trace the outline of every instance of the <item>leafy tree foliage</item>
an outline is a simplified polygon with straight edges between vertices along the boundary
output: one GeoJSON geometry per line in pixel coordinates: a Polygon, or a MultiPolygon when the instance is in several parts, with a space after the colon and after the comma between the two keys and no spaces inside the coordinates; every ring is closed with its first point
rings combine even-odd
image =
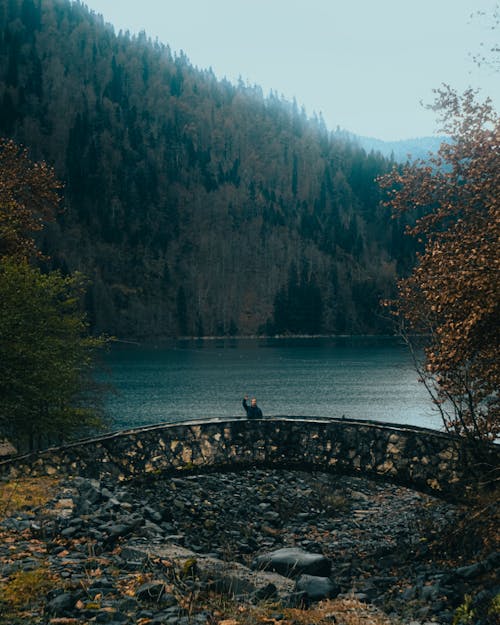
{"type": "MultiPolygon", "coordinates": [[[[53,164],[58,177],[65,182],[65,211],[43,235],[40,245],[51,254],[53,266],[81,270],[93,280],[86,304],[95,330],[122,336],[150,336],[205,333],[253,333],[274,323],[276,295],[287,289],[291,268],[307,265],[306,283],[313,274],[321,298],[321,327],[324,332],[386,332],[390,326],[372,313],[372,300],[392,295],[396,275],[409,265],[412,249],[400,255],[405,217],[391,224],[389,215],[379,207],[379,191],[373,177],[389,171],[389,162],[378,154],[367,154],[353,141],[328,132],[321,117],[308,118],[297,106],[272,93],[266,98],[258,87],[217,80],[212,72],[195,69],[184,54],[173,55],[168,47],[139,36],[115,32],[80,2],[53,0],[12,0],[0,4],[0,132],[31,148],[35,156],[53,164]],[[369,301],[358,296],[366,284],[371,284],[369,301]]],[[[293,297],[309,298],[306,288],[293,297]]]]}
{"type": "Polygon", "coordinates": [[[472,91],[466,91],[461,97],[447,87],[438,92],[435,109],[442,114],[445,130],[452,139],[441,145],[438,155],[427,162],[418,161],[383,177],[380,184],[389,192],[388,204],[398,214],[417,209],[423,214],[409,232],[424,241],[425,247],[412,274],[399,282],[399,298],[395,303],[395,310],[406,331],[426,335],[425,360],[421,375],[441,412],[447,429],[477,438],[496,438],[500,433],[500,372],[499,368],[500,268],[499,250],[500,236],[500,129],[499,118],[489,101],[480,104],[472,91]]]}
{"type": "Polygon", "coordinates": [[[80,299],[85,285],[81,275],[64,277],[56,271],[44,274],[24,261],[18,262],[4,258],[0,265],[0,398],[0,432],[20,448],[26,447],[33,448],[50,442],[59,441],[100,424],[98,405],[99,391],[93,379],[95,351],[102,346],[102,340],[88,336],[85,318],[80,305],[80,299]]]}
{"type": "Polygon", "coordinates": [[[92,378],[96,350],[103,345],[103,339],[90,337],[81,304],[84,292],[85,282],[81,274],[65,276],[56,271],[46,273],[29,262],[42,260],[32,235],[41,232],[45,219],[52,219],[57,211],[59,185],[52,170],[43,163],[33,163],[26,152],[11,141],[0,140],[0,434],[15,442],[19,449],[36,447],[79,433],[99,424],[99,388],[92,378]]]}

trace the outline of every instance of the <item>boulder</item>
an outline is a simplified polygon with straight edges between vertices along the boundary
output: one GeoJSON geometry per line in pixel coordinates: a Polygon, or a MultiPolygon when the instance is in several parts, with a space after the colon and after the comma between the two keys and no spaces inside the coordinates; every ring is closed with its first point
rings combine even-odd
{"type": "Polygon", "coordinates": [[[328,598],[334,598],[340,593],[340,586],[327,577],[321,577],[303,574],[299,577],[296,584],[297,591],[301,592],[305,592],[310,601],[317,601],[328,598]]]}
{"type": "Polygon", "coordinates": [[[182,570],[188,562],[195,562],[197,574],[208,586],[212,590],[233,596],[252,598],[259,601],[265,598],[275,598],[280,599],[294,592],[294,582],[273,572],[253,571],[238,562],[226,562],[213,557],[201,554],[196,554],[192,551],[177,545],[164,545],[160,548],[156,547],[150,554],[175,563],[182,570]]]}
{"type": "Polygon", "coordinates": [[[76,598],[74,594],[69,592],[65,592],[56,596],[48,602],[47,607],[47,612],[52,615],[59,616],[64,616],[71,612],[74,607],[76,603],[76,598]]]}
{"type": "Polygon", "coordinates": [[[285,576],[294,578],[303,574],[322,577],[329,577],[331,570],[331,561],[321,554],[309,553],[297,548],[283,548],[275,551],[263,554],[255,558],[252,564],[252,569],[271,570],[285,576]]]}

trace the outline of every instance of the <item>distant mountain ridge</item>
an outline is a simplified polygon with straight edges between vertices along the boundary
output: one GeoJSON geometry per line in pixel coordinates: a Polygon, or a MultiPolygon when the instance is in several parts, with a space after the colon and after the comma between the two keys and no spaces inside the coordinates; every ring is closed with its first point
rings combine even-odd
{"type": "Polygon", "coordinates": [[[429,136],[412,138],[393,141],[386,141],[374,138],[361,136],[353,135],[353,139],[368,153],[372,151],[378,152],[388,158],[393,158],[397,162],[405,162],[410,155],[411,160],[428,158],[429,153],[436,153],[442,143],[446,140],[446,136],[429,136]]]}

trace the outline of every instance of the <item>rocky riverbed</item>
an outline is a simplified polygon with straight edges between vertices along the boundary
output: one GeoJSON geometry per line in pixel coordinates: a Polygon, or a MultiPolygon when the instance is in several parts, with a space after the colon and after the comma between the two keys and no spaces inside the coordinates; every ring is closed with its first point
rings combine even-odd
{"type": "MultiPolygon", "coordinates": [[[[414,624],[452,622],[454,612],[468,594],[475,597],[465,609],[480,614],[473,604],[490,604],[499,591],[500,554],[495,551],[494,540],[486,552],[482,542],[460,546],[453,536],[466,509],[402,488],[359,478],[276,470],[258,470],[224,474],[154,478],[125,483],[99,482],[79,477],[61,481],[49,503],[9,515],[1,522],[0,571],[4,604],[16,605],[16,592],[23,592],[19,580],[30,571],[47,582],[36,608],[24,612],[18,623],[92,623],[156,625],[183,625],[251,622],[244,606],[267,604],[267,623],[287,622],[287,608],[310,610],[322,599],[349,600],[363,603],[374,620],[361,622],[414,624]],[[229,598],[244,616],[225,619],[220,597],[229,598]]],[[[332,611],[325,622],[348,623],[332,611]]],[[[496,623],[494,614],[486,619],[466,622],[496,623]]],[[[15,624],[12,615],[2,622],[15,624]]]]}

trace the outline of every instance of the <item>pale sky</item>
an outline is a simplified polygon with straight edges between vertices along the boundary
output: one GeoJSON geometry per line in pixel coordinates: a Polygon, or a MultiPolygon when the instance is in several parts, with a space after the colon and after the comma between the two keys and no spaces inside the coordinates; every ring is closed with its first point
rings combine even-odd
{"type": "Polygon", "coordinates": [[[202,69],[211,67],[218,78],[236,82],[240,76],[247,83],[260,85],[267,96],[271,89],[305,107],[307,114],[322,113],[328,127],[333,130],[338,126],[360,135],[390,140],[430,135],[437,131],[435,114],[422,108],[421,102],[430,103],[433,99],[432,89],[446,83],[460,91],[470,86],[479,89],[500,108],[500,74],[486,67],[477,68],[471,56],[498,43],[500,29],[492,30],[492,19],[470,16],[480,9],[492,17],[497,1],[488,0],[84,0],[88,7],[101,15],[118,30],[141,31],[171,47],[173,54],[183,50],[193,64],[202,69]]]}

